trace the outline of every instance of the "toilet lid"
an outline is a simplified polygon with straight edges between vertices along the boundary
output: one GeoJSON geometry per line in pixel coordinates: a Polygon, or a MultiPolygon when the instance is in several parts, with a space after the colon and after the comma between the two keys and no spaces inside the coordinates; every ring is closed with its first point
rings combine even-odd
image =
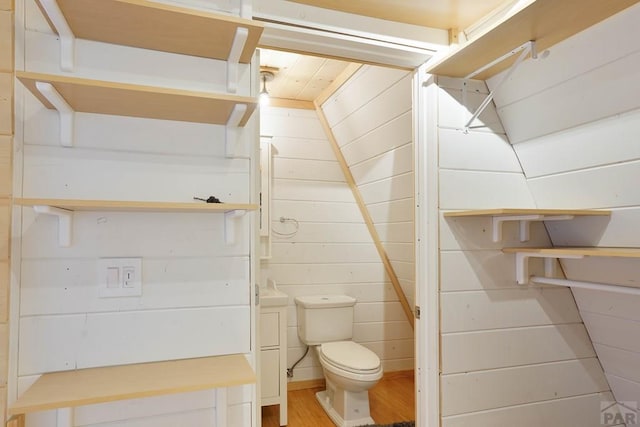
{"type": "Polygon", "coordinates": [[[377,370],[380,365],[380,360],[375,353],[363,346],[351,341],[334,342],[321,344],[321,354],[326,361],[334,365],[346,370],[357,372],[377,370]]]}

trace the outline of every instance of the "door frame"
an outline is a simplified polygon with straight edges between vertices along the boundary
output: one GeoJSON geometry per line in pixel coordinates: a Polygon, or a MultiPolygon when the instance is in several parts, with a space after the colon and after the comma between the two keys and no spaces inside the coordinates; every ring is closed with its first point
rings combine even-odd
{"type": "MultiPolygon", "coordinates": [[[[261,6],[276,5],[278,16],[267,12],[263,6],[259,11],[254,4],[254,19],[265,22],[265,29],[260,43],[260,47],[335,58],[390,67],[414,70],[413,89],[413,113],[415,196],[415,263],[416,303],[423,314],[415,320],[415,366],[416,426],[421,427],[438,427],[440,423],[440,393],[439,304],[439,256],[437,156],[437,129],[435,125],[437,114],[437,98],[430,92],[429,83],[432,79],[426,73],[424,64],[437,50],[426,47],[425,41],[415,41],[412,47],[405,39],[401,42],[388,35],[407,25],[371,18],[357,17],[358,22],[371,21],[368,28],[375,28],[382,33],[368,33],[343,27],[337,32],[326,24],[327,16],[334,16],[338,21],[349,25],[351,21],[345,21],[345,13],[329,11],[280,0],[261,0],[261,6]],[[301,21],[294,16],[304,16],[304,26],[300,25],[301,21]]],[[[442,30],[425,29],[430,34],[442,30]]],[[[443,32],[435,36],[444,35],[448,42],[448,35],[443,32]]]]}

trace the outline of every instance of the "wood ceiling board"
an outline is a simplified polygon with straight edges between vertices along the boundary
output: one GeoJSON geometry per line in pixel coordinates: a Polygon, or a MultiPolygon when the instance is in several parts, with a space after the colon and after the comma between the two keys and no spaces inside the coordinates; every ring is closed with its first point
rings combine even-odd
{"type": "Polygon", "coordinates": [[[277,69],[274,79],[267,83],[267,89],[272,98],[279,98],[304,101],[313,101],[345,69],[351,63],[338,60],[289,52],[277,51],[269,49],[261,49],[260,59],[262,68],[271,67],[277,69]]]}
{"type": "Polygon", "coordinates": [[[369,0],[289,0],[297,3],[387,20],[421,26],[443,29],[459,28],[464,29],[507,2],[502,0],[369,0]]]}
{"type": "MultiPolygon", "coordinates": [[[[445,57],[427,68],[427,73],[453,77],[464,77],[530,40],[536,40],[538,53],[579,32],[636,3],[640,0],[537,0],[495,24],[471,41],[454,50],[445,57]]],[[[510,60],[506,60],[473,78],[484,80],[507,68],[518,56],[514,55],[510,60]]]]}
{"type": "Polygon", "coordinates": [[[249,97],[146,86],[62,76],[24,72],[16,72],[17,78],[48,108],[54,108],[49,102],[36,88],[36,81],[51,83],[74,110],[80,112],[170,120],[215,124],[226,124],[236,104],[247,104],[247,110],[239,125],[244,126],[256,108],[257,100],[249,97]]]}
{"type": "Polygon", "coordinates": [[[579,255],[597,257],[613,257],[636,258],[640,258],[640,249],[636,248],[593,247],[565,247],[543,248],[533,248],[525,247],[517,248],[514,247],[510,248],[504,248],[502,252],[509,253],[528,253],[544,255],[551,255],[560,257],[565,256],[579,255]]]}
{"type": "Polygon", "coordinates": [[[50,206],[72,211],[115,211],[138,212],[191,212],[196,213],[200,212],[204,213],[209,212],[224,212],[234,210],[257,210],[258,206],[254,204],[228,203],[181,202],[125,201],[111,200],[57,199],[21,198],[17,198],[13,200],[16,205],[27,206],[50,206]]]}
{"type": "Polygon", "coordinates": [[[147,397],[256,383],[255,373],[248,363],[244,355],[228,355],[191,359],[83,369],[44,374],[8,408],[8,413],[12,415],[23,414],[32,412],[137,398],[147,397]]]}
{"type": "Polygon", "coordinates": [[[224,60],[228,58],[237,27],[241,27],[249,29],[249,35],[240,58],[240,62],[249,64],[264,28],[261,23],[228,15],[218,14],[143,0],[57,0],[59,6],[76,37],[109,43],[189,55],[224,60]]]}

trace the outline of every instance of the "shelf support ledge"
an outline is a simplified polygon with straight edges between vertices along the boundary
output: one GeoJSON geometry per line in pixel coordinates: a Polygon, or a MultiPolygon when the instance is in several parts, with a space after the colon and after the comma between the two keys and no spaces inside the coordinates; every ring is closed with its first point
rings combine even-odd
{"type": "Polygon", "coordinates": [[[60,66],[63,71],[73,71],[74,66],[75,44],[75,37],[67,21],[59,7],[56,0],[40,0],[40,3],[44,9],[50,21],[58,34],[60,41],[60,46],[61,62],[60,66]]]}
{"type": "Polygon", "coordinates": [[[74,419],[73,408],[69,407],[64,408],[60,408],[56,410],[56,421],[57,419],[56,427],[73,427],[74,423],[74,419]]]}
{"type": "Polygon", "coordinates": [[[239,9],[238,14],[243,18],[248,19],[252,19],[252,9],[250,0],[238,0],[239,5],[239,9]]]}
{"type": "Polygon", "coordinates": [[[38,90],[54,107],[58,111],[60,121],[59,125],[60,129],[60,141],[62,146],[69,147],[73,146],[73,132],[75,111],[73,110],[51,83],[37,81],[35,84],[38,90]]]}
{"type": "Polygon", "coordinates": [[[225,213],[225,243],[230,245],[235,243],[235,231],[236,219],[245,215],[247,211],[245,210],[232,210],[225,213]]]}
{"type": "Polygon", "coordinates": [[[234,93],[237,91],[239,74],[238,70],[240,58],[244,49],[250,31],[244,27],[237,27],[235,35],[232,44],[232,46],[227,59],[227,91],[234,93]]]}
{"type": "Polygon", "coordinates": [[[503,55],[495,60],[473,72],[463,78],[463,104],[466,105],[466,101],[467,81],[477,75],[499,63],[520,52],[520,56],[516,60],[509,69],[499,81],[464,126],[464,132],[467,133],[472,128],[471,124],[484,110],[489,104],[499,89],[509,78],[527,56],[531,54],[532,59],[537,59],[537,54],[535,41],[530,40],[518,47],[503,55]]]}
{"type": "Polygon", "coordinates": [[[225,153],[226,157],[233,157],[234,152],[238,137],[238,127],[245,114],[247,110],[247,104],[236,104],[233,109],[230,115],[226,125],[225,144],[225,153]]]}
{"type": "Polygon", "coordinates": [[[569,220],[574,218],[574,215],[556,215],[552,216],[548,215],[537,215],[497,215],[492,217],[492,238],[493,242],[500,242],[502,239],[502,225],[504,222],[515,221],[519,221],[519,234],[521,243],[530,240],[530,223],[533,221],[569,220]]]}
{"type": "Polygon", "coordinates": [[[69,247],[71,244],[71,233],[72,227],[73,211],[58,208],[44,205],[34,205],[33,208],[36,213],[56,216],[58,219],[58,241],[60,247],[69,247]]]}

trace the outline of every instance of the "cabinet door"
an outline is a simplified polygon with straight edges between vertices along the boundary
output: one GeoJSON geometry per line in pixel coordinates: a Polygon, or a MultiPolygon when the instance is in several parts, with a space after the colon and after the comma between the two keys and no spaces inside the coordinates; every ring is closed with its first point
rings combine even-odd
{"type": "Polygon", "coordinates": [[[279,345],[279,336],[280,332],[279,317],[279,313],[275,312],[270,312],[266,313],[262,312],[260,319],[260,344],[261,348],[277,346],[279,345]]]}
{"type": "Polygon", "coordinates": [[[264,399],[279,397],[279,349],[272,349],[270,350],[261,350],[261,398],[264,399]]]}

